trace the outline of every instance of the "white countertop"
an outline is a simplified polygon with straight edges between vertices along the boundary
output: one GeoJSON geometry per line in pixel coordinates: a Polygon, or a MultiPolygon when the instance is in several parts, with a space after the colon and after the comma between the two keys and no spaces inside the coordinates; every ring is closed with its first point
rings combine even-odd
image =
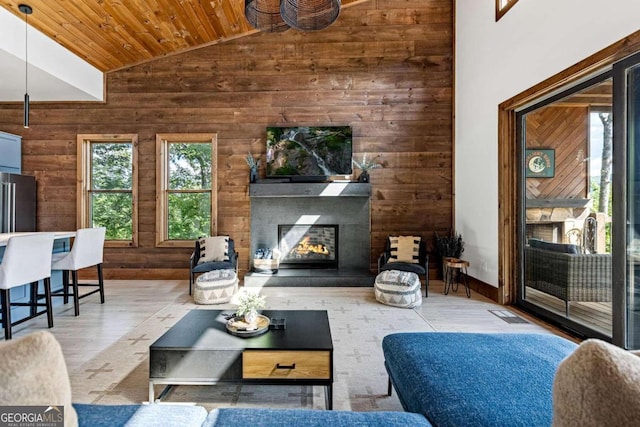
{"type": "MultiPolygon", "coordinates": [[[[11,237],[27,235],[33,234],[37,234],[37,232],[17,232],[13,233],[0,233],[0,246],[6,246],[8,241],[11,237]]],[[[60,231],[54,232],[55,236],[55,239],[70,238],[75,237],[76,233],[75,231],[60,231]]]]}

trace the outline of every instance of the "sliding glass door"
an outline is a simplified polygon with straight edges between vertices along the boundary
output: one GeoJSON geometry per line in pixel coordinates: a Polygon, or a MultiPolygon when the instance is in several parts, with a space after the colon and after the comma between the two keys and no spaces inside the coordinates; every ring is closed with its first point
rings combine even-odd
{"type": "Polygon", "coordinates": [[[615,342],[627,348],[640,349],[640,55],[635,55],[614,65],[615,88],[615,115],[620,118],[616,123],[616,142],[626,145],[626,151],[617,153],[615,161],[625,167],[626,178],[616,191],[626,202],[624,213],[626,226],[620,233],[615,235],[615,252],[626,255],[619,258],[621,262],[616,265],[615,277],[621,277],[620,293],[619,298],[621,302],[619,323],[616,329],[622,337],[615,342]]]}
{"type": "Polygon", "coordinates": [[[640,349],[640,52],[616,63],[596,76],[532,104],[517,113],[519,162],[521,169],[519,176],[520,222],[518,230],[520,268],[517,301],[518,305],[578,335],[605,339],[625,348],[640,349]]]}
{"type": "Polygon", "coordinates": [[[523,280],[519,297],[520,304],[552,321],[585,335],[610,339],[612,335],[612,260],[611,241],[612,219],[612,165],[613,131],[612,97],[613,89],[611,73],[605,72],[597,77],[533,105],[518,113],[522,155],[522,271],[523,280]]]}

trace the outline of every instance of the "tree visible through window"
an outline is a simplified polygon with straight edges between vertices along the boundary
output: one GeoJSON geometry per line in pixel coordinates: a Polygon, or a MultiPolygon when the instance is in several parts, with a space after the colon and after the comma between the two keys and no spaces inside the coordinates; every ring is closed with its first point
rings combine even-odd
{"type": "Polygon", "coordinates": [[[106,227],[105,241],[107,246],[135,246],[137,241],[137,209],[136,204],[137,184],[136,165],[137,159],[137,135],[78,135],[79,155],[78,179],[79,192],[78,203],[78,227],[106,227]]]}
{"type": "Polygon", "coordinates": [[[157,135],[158,164],[158,190],[159,194],[157,207],[158,213],[158,245],[168,245],[182,246],[184,242],[190,246],[197,237],[216,234],[216,192],[214,166],[217,158],[216,154],[215,135],[206,135],[180,134],[178,135],[157,135]]]}
{"type": "Polygon", "coordinates": [[[200,236],[210,234],[211,220],[211,143],[169,143],[169,153],[168,219],[169,240],[178,240],[195,239],[200,236]]]}

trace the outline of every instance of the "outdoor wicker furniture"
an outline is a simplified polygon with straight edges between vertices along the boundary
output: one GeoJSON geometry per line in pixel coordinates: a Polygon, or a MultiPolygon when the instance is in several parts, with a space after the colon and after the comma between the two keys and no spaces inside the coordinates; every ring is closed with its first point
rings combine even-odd
{"type": "Polygon", "coordinates": [[[565,315],[569,316],[569,301],[592,302],[611,302],[612,274],[611,254],[594,254],[568,253],[563,251],[573,252],[572,245],[555,244],[542,241],[544,248],[532,246],[540,245],[540,241],[534,241],[530,239],[529,244],[525,249],[525,285],[543,292],[565,301],[565,315]]]}

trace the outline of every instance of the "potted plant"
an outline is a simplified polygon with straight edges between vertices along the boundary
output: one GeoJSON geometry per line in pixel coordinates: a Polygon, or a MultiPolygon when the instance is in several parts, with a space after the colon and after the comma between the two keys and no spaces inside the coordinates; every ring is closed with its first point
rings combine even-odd
{"type": "Polygon", "coordinates": [[[266,302],[266,296],[262,296],[258,293],[248,292],[239,296],[238,306],[235,313],[237,317],[243,317],[246,323],[250,325],[254,325],[258,317],[258,309],[263,308],[266,302]]]}
{"type": "Polygon", "coordinates": [[[358,162],[354,159],[352,159],[352,163],[358,168],[362,171],[358,178],[358,182],[364,183],[368,183],[370,178],[368,171],[374,169],[382,167],[382,165],[379,160],[381,156],[379,155],[375,156],[372,160],[367,160],[367,153],[364,153],[362,161],[358,162]]]}
{"type": "Polygon", "coordinates": [[[443,275],[444,269],[444,262],[445,258],[460,258],[460,257],[464,250],[464,242],[461,235],[452,229],[448,235],[440,236],[436,231],[434,235],[436,254],[440,259],[442,268],[441,272],[443,275]]]}
{"type": "Polygon", "coordinates": [[[250,182],[253,183],[257,182],[259,163],[260,165],[260,157],[254,158],[249,151],[245,159],[247,163],[250,168],[250,182]]]}

